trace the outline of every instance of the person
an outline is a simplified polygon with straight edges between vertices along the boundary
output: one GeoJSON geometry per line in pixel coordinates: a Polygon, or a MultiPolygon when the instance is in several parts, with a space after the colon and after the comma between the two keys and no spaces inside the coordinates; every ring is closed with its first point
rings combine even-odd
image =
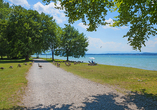
{"type": "Polygon", "coordinates": [[[93,59],[92,62],[93,64],[93,59]]]}

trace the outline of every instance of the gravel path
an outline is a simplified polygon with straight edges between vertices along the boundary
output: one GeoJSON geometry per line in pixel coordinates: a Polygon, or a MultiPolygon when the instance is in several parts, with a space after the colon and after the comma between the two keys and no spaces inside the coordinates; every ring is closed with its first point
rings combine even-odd
{"type": "Polygon", "coordinates": [[[100,85],[102,84],[95,83],[86,79],[81,78],[63,70],[60,68],[58,68],[50,63],[47,62],[40,59],[35,59],[35,61],[33,65],[28,73],[27,77],[28,81],[28,86],[26,90],[26,94],[23,99],[23,103],[25,107],[30,110],[30,109],[37,110],[123,110],[125,109],[130,110],[134,110],[138,109],[142,110],[149,109],[147,110],[153,109],[153,110],[157,109],[157,103],[152,102],[142,96],[136,94],[132,96],[126,96],[118,92],[112,88],[105,85],[100,85]],[[37,67],[39,62],[43,67],[41,68],[37,67]]]}

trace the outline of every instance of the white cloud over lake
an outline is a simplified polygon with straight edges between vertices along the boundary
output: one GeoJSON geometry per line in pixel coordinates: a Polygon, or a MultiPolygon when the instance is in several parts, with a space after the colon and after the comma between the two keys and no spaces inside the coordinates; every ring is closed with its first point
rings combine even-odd
{"type": "Polygon", "coordinates": [[[114,42],[105,42],[100,39],[101,38],[96,38],[88,37],[89,44],[88,48],[88,52],[91,53],[96,53],[94,52],[100,53],[104,53],[106,51],[120,51],[121,50],[123,46],[122,43],[114,42]]]}
{"type": "Polygon", "coordinates": [[[157,50],[157,38],[152,39],[154,40],[149,40],[145,43],[146,45],[146,47],[143,47],[142,51],[151,52],[156,52],[157,50]]]}

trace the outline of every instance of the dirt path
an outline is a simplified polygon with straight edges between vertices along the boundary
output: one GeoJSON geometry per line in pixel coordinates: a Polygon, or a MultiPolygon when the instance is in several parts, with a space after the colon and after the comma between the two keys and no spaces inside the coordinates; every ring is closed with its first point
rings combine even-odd
{"type": "Polygon", "coordinates": [[[27,109],[42,110],[96,110],[121,110],[128,109],[126,110],[147,109],[157,109],[157,105],[155,105],[153,101],[152,103],[150,100],[144,100],[147,98],[142,98],[142,96],[136,94],[132,97],[126,96],[109,87],[89,81],[90,80],[80,78],[53,65],[52,64],[45,61],[39,59],[35,59],[35,61],[29,72],[27,77],[28,81],[28,87],[23,101],[24,105],[27,109]],[[43,67],[41,68],[37,67],[39,62],[43,67]]]}

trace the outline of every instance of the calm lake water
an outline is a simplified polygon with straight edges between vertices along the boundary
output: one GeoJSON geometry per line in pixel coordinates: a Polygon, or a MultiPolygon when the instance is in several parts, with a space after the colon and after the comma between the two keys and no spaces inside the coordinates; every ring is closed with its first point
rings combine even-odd
{"type": "MultiPolygon", "coordinates": [[[[99,64],[111,65],[120,66],[131,67],[143,69],[149,70],[153,70],[157,71],[157,55],[85,55],[85,57],[77,58],[69,57],[69,60],[72,61],[80,61],[87,62],[92,60],[88,57],[94,57],[95,59],[93,61],[99,64]]],[[[52,58],[52,56],[50,55],[39,55],[39,57],[44,58],[52,58]]],[[[66,60],[66,57],[63,57],[55,56],[55,59],[61,59],[66,60]]],[[[32,55],[32,57],[36,57],[36,55],[32,55]]]]}

